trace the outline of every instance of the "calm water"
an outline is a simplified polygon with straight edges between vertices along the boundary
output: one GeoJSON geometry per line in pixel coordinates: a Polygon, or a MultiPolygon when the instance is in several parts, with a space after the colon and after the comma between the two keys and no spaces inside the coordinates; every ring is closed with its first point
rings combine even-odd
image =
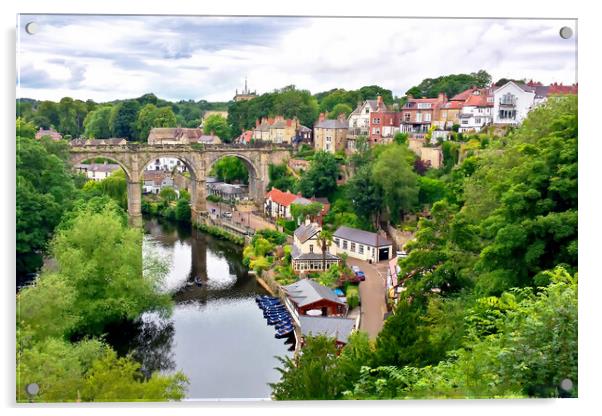
{"type": "Polygon", "coordinates": [[[279,373],[274,369],[279,363],[274,356],[292,355],[284,339],[274,339],[274,327],[268,326],[254,300],[255,296],[266,293],[253,277],[248,275],[242,263],[242,249],[235,245],[212,237],[196,230],[155,219],[146,219],[145,224],[145,254],[149,249],[169,261],[170,267],[164,288],[172,293],[176,304],[172,315],[165,319],[153,314],[145,314],[140,321],[126,328],[121,327],[109,332],[109,341],[122,353],[131,352],[142,362],[143,370],[147,372],[159,370],[167,372],[182,370],[190,380],[187,397],[192,399],[213,398],[269,398],[271,390],[266,383],[278,381],[279,373]],[[201,286],[193,284],[195,276],[203,282],[201,286]]]}

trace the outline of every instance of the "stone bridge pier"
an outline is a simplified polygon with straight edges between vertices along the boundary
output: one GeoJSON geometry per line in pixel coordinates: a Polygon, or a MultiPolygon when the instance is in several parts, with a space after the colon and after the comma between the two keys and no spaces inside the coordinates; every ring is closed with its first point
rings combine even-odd
{"type": "Polygon", "coordinates": [[[104,158],[114,161],[120,165],[126,174],[128,203],[128,211],[130,224],[134,226],[142,226],[142,192],[144,177],[144,170],[148,164],[159,158],[175,158],[179,160],[187,167],[191,177],[191,209],[193,222],[202,222],[206,214],[206,177],[213,165],[220,159],[227,156],[235,156],[244,162],[249,172],[249,197],[261,204],[265,194],[265,188],[269,180],[268,173],[269,165],[285,162],[290,156],[290,147],[284,146],[275,146],[271,144],[260,146],[207,145],[201,148],[188,145],[154,145],[130,143],[124,145],[84,145],[71,147],[71,165],[98,158],[104,158]]]}

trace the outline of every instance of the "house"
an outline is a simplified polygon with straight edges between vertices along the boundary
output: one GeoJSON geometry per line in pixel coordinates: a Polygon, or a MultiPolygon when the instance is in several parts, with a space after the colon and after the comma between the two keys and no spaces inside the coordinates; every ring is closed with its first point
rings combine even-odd
{"type": "Polygon", "coordinates": [[[145,169],[148,170],[155,171],[163,170],[161,171],[171,172],[176,170],[180,173],[186,171],[186,167],[184,163],[178,159],[172,158],[162,157],[156,159],[147,165],[145,169]]]}
{"type": "Polygon", "coordinates": [[[48,129],[44,129],[40,127],[40,129],[35,133],[35,137],[36,139],[40,139],[43,137],[49,137],[53,140],[57,141],[62,139],[62,135],[52,128],[48,129]]]}
{"type": "Polygon", "coordinates": [[[305,143],[306,144],[311,144],[312,142],[312,129],[309,128],[303,125],[299,125],[297,129],[296,135],[293,141],[293,144],[298,145],[305,143]]]}
{"type": "Polygon", "coordinates": [[[554,83],[549,86],[545,86],[540,83],[528,82],[530,83],[524,83],[510,81],[494,90],[493,119],[493,123],[497,125],[518,125],[525,119],[531,109],[545,101],[552,96],[571,94],[578,94],[578,88],[577,84],[566,86],[554,83]]]}
{"type": "Polygon", "coordinates": [[[167,173],[163,171],[159,171],[145,170],[143,174],[143,193],[148,193],[157,194],[165,187],[174,187],[174,182],[172,177],[167,173]]]}
{"type": "MultiPolygon", "coordinates": [[[[303,337],[324,335],[331,338],[335,338],[337,347],[340,348],[347,344],[349,337],[355,328],[356,320],[348,318],[338,317],[303,316],[302,316],[299,317],[301,333],[303,337]]],[[[302,339],[301,343],[304,343],[302,339]]]]}
{"type": "Polygon", "coordinates": [[[293,236],[292,263],[293,270],[298,273],[313,272],[317,272],[329,269],[331,266],[340,264],[341,260],[338,256],[331,254],[329,249],[324,253],[322,253],[321,246],[318,241],[318,236],[321,231],[321,226],[314,222],[307,220],[304,224],[300,225],[295,231],[293,236]]]}
{"type": "Polygon", "coordinates": [[[417,99],[408,94],[408,101],[403,105],[401,112],[401,131],[415,135],[423,136],[427,133],[434,121],[439,119],[439,113],[441,108],[447,101],[446,93],[439,93],[438,98],[421,98],[417,99]]]}
{"type": "Polygon", "coordinates": [[[196,143],[198,139],[203,135],[203,131],[198,128],[184,128],[178,127],[174,128],[171,127],[167,128],[151,128],[147,141],[149,145],[168,145],[187,144],[196,143]]]}
{"type": "Polygon", "coordinates": [[[339,115],[337,119],[332,120],[326,119],[324,113],[321,113],[318,121],[314,126],[314,146],[315,150],[320,150],[332,153],[345,149],[346,145],[348,126],[348,122],[345,118],[344,114],[339,115]]]}
{"type": "Polygon", "coordinates": [[[374,100],[366,100],[359,104],[350,114],[348,118],[348,135],[350,140],[354,140],[359,136],[364,136],[368,137],[370,135],[371,113],[388,110],[380,95],[374,100]]]}
{"type": "Polygon", "coordinates": [[[206,186],[207,188],[207,193],[210,195],[215,195],[227,201],[232,202],[239,201],[248,197],[248,185],[230,184],[222,182],[207,182],[206,186]]]}
{"type": "Polygon", "coordinates": [[[399,297],[399,295],[405,288],[400,284],[398,275],[400,271],[400,267],[398,264],[398,257],[393,257],[388,263],[386,283],[386,291],[389,301],[396,302],[399,297]]]}
{"type": "Polygon", "coordinates": [[[290,210],[290,206],[298,200],[303,199],[300,193],[298,194],[294,194],[288,191],[284,192],[276,188],[273,188],[265,195],[264,210],[265,215],[274,219],[280,218],[291,219],[292,217],[290,210]]]}
{"type": "Polygon", "coordinates": [[[381,96],[377,96],[377,106],[376,110],[370,113],[369,124],[369,139],[370,143],[381,143],[384,141],[392,141],[393,136],[400,131],[400,119],[401,113],[397,111],[388,110],[383,101],[381,96]]]}
{"type": "Polygon", "coordinates": [[[378,233],[369,232],[345,226],[341,226],[334,233],[333,238],[335,249],[335,254],[340,255],[344,253],[351,257],[370,262],[378,262],[384,260],[388,260],[392,254],[392,242],[378,233]]]}
{"type": "Polygon", "coordinates": [[[75,165],[75,170],[81,173],[85,174],[88,179],[96,181],[100,181],[107,178],[114,172],[121,169],[120,165],[107,163],[101,163],[79,164],[75,165]]]}
{"type": "Polygon", "coordinates": [[[459,126],[460,124],[459,132],[466,132],[471,131],[474,132],[478,132],[486,126],[492,123],[493,118],[492,115],[493,104],[494,97],[491,89],[487,88],[473,88],[468,96],[462,105],[462,108],[458,116],[460,121],[459,126]]]}
{"type": "Polygon", "coordinates": [[[297,132],[300,126],[299,122],[297,118],[289,119],[285,119],[283,116],[279,115],[272,118],[266,117],[256,120],[256,124],[252,138],[259,141],[264,141],[281,144],[292,144],[297,136],[297,132]]]}
{"type": "Polygon", "coordinates": [[[282,287],[287,296],[294,305],[299,315],[307,315],[308,311],[315,310],[320,311],[322,316],[344,316],[347,311],[347,304],[336,295],[331,289],[316,282],[310,279],[302,279],[294,283],[282,287]]]}
{"type": "Polygon", "coordinates": [[[242,132],[240,136],[234,141],[237,143],[244,144],[248,144],[250,143],[252,138],[253,138],[253,131],[251,130],[247,130],[242,132]]]}

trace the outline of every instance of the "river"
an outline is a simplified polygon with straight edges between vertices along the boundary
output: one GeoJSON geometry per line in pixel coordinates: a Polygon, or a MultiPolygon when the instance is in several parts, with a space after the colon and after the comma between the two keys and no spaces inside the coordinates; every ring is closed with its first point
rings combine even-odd
{"type": "Polygon", "coordinates": [[[175,304],[172,315],[166,318],[150,313],[144,314],[138,322],[109,331],[108,340],[121,354],[130,353],[142,364],[142,369],[148,374],[153,371],[173,372],[180,369],[189,379],[187,399],[233,398],[240,399],[267,399],[272,391],[267,383],[278,381],[279,373],[274,369],[281,363],[274,357],[291,355],[289,342],[274,337],[274,328],[267,324],[255,302],[255,296],[266,293],[253,276],[249,276],[242,262],[242,248],[230,242],[220,240],[188,226],[173,224],[163,220],[146,218],[145,222],[144,253],[151,251],[168,260],[169,270],[165,283],[165,290],[172,292],[175,304]],[[203,282],[200,286],[192,283],[196,277],[203,282]]]}

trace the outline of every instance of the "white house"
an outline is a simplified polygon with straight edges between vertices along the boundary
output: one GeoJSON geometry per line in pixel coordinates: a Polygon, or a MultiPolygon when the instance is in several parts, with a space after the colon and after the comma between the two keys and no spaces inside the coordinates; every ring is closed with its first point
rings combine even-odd
{"type": "Polygon", "coordinates": [[[344,226],[340,226],[335,232],[333,236],[335,254],[340,255],[344,253],[351,257],[366,261],[377,262],[384,260],[388,260],[392,255],[392,242],[386,238],[377,233],[369,232],[344,226]]]}
{"type": "Polygon", "coordinates": [[[175,168],[180,173],[186,170],[184,163],[179,160],[175,158],[162,157],[154,160],[146,166],[146,170],[151,171],[161,171],[172,172],[175,168]]]}
{"type": "Polygon", "coordinates": [[[492,123],[493,119],[492,112],[494,97],[490,89],[486,88],[474,89],[469,97],[465,101],[459,114],[460,126],[459,132],[464,132],[471,131],[478,132],[484,127],[492,123]]]}
{"type": "Polygon", "coordinates": [[[528,113],[535,104],[536,98],[536,92],[535,88],[524,84],[509,82],[498,88],[494,91],[493,124],[512,125],[516,125],[522,122],[526,117],[528,113]]]}
{"type": "Polygon", "coordinates": [[[339,264],[341,260],[338,256],[331,254],[329,249],[324,253],[322,253],[321,246],[318,241],[318,236],[321,232],[321,228],[319,224],[307,221],[297,228],[294,233],[292,256],[292,267],[295,272],[307,272],[322,271],[324,268],[324,259],[325,261],[325,270],[329,269],[332,265],[339,264]]]}
{"type": "Polygon", "coordinates": [[[386,106],[380,100],[366,100],[357,106],[355,110],[351,112],[348,118],[348,135],[352,136],[356,136],[360,135],[369,136],[370,132],[370,113],[375,112],[379,110],[379,105],[381,106],[380,110],[387,110],[386,106]]]}
{"type": "Polygon", "coordinates": [[[292,219],[290,208],[293,203],[304,204],[312,203],[311,201],[301,196],[301,194],[294,194],[288,191],[284,192],[276,188],[272,188],[265,196],[264,207],[264,211],[267,216],[275,219],[279,218],[292,219]]]}
{"type": "Polygon", "coordinates": [[[120,166],[117,164],[111,164],[106,162],[103,163],[79,164],[75,165],[75,169],[79,172],[85,174],[88,179],[96,181],[100,181],[107,178],[114,172],[120,169],[120,166]]]}
{"type": "Polygon", "coordinates": [[[165,187],[174,187],[174,183],[173,179],[170,175],[163,171],[144,170],[144,174],[143,193],[150,193],[157,194],[165,187]]]}

